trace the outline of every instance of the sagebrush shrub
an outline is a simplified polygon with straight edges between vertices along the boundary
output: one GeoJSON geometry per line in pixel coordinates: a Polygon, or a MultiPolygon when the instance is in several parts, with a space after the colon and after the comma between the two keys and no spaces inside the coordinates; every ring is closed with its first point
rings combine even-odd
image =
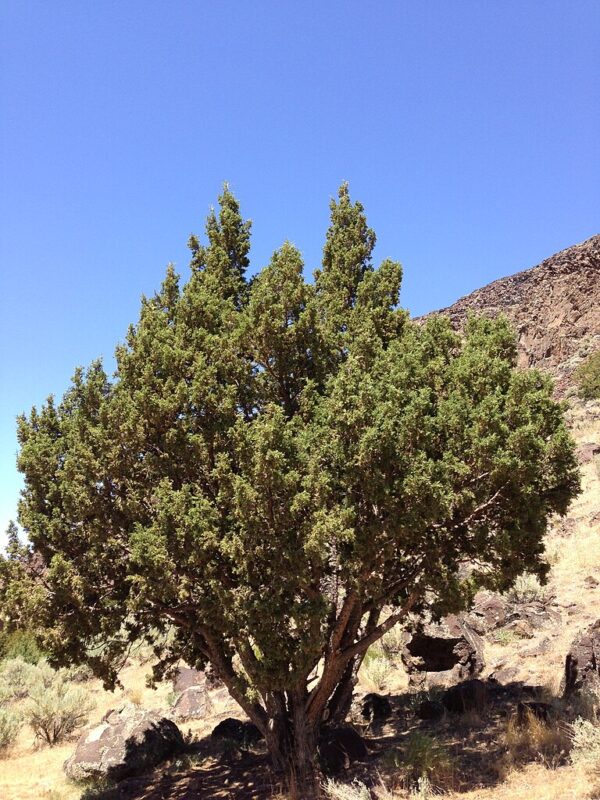
{"type": "Polygon", "coordinates": [[[517,578],[512,588],[508,591],[507,595],[510,601],[518,603],[524,603],[538,601],[544,601],[547,595],[546,589],[540,583],[538,578],[534,574],[524,573],[517,578]]]}
{"type": "Polygon", "coordinates": [[[388,660],[382,656],[377,656],[363,662],[360,672],[360,679],[375,691],[380,691],[384,688],[392,670],[392,666],[388,660]]]}
{"type": "Polygon", "coordinates": [[[0,756],[16,741],[21,725],[21,719],[17,713],[9,709],[0,707],[0,756]]]}
{"type": "Polygon", "coordinates": [[[347,784],[328,779],[324,785],[325,796],[330,800],[371,800],[371,793],[364,783],[357,780],[353,781],[351,784],[347,784]]]}
{"type": "Polygon", "coordinates": [[[30,698],[25,711],[26,717],[37,738],[51,746],[64,740],[79,728],[86,724],[90,713],[94,709],[94,704],[87,690],[82,687],[73,685],[68,679],[68,673],[62,672],[55,673],[51,684],[46,686],[39,682],[30,693],[30,698]]]}
{"type": "Polygon", "coordinates": [[[574,764],[581,764],[596,768],[600,768],[600,726],[588,720],[578,717],[574,722],[572,726],[571,738],[572,744],[571,759],[574,764]]]}
{"type": "Polygon", "coordinates": [[[0,696],[5,700],[21,700],[28,696],[32,688],[39,680],[39,674],[38,667],[29,663],[20,657],[3,661],[0,670],[0,696]]]}

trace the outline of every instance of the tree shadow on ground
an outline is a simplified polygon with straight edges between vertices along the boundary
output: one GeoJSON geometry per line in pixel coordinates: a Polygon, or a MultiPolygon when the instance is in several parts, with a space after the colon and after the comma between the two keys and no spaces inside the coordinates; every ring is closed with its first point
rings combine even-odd
{"type": "MultiPolygon", "coordinates": [[[[422,694],[411,692],[389,697],[393,710],[391,718],[379,726],[359,722],[360,716],[355,720],[368,745],[369,755],[362,763],[356,763],[338,777],[342,780],[360,779],[368,785],[383,779],[393,785],[402,771],[404,758],[411,735],[419,734],[432,740],[446,749],[453,765],[452,790],[461,791],[492,787],[504,781],[506,767],[516,767],[543,757],[526,747],[519,753],[509,753],[506,740],[507,725],[516,714],[519,702],[540,699],[542,687],[528,687],[519,682],[503,686],[488,684],[489,690],[484,708],[462,714],[446,714],[438,721],[424,721],[417,718],[415,711],[422,694]]],[[[187,746],[185,751],[151,773],[121,781],[111,789],[90,791],[81,800],[191,800],[196,797],[205,800],[267,800],[283,792],[283,787],[271,769],[268,756],[264,749],[242,750],[232,742],[216,742],[208,736],[187,746]]],[[[558,702],[552,725],[563,726],[562,712],[558,702]]],[[[556,766],[567,758],[567,751],[557,751],[557,760],[547,765],[556,766]]]]}

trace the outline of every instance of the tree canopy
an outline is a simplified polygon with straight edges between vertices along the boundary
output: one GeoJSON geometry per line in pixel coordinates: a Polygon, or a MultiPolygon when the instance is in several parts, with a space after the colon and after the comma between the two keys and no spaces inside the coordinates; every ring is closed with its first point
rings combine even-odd
{"type": "Polygon", "coordinates": [[[44,560],[33,597],[44,645],[58,663],[86,662],[112,686],[132,642],[143,636],[157,648],[156,679],[181,659],[199,668],[209,661],[235,698],[264,733],[276,767],[290,771],[307,799],[314,790],[314,748],[321,726],[344,718],[359,665],[369,644],[410,614],[441,614],[464,607],[480,585],[503,590],[524,570],[544,576],[543,538],[551,514],[564,513],[579,484],[574,449],[549,379],[536,371],[515,369],[515,338],[506,320],[471,319],[461,335],[442,316],[415,323],[398,305],[402,271],[397,261],[372,264],[375,235],[344,184],[333,202],[321,267],[309,283],[299,249],[288,242],[274,253],[269,264],[249,280],[250,223],[242,219],[237,201],[227,186],[206,225],[206,244],[191,236],[191,274],[184,286],[171,265],[159,292],[142,300],[140,317],[116,352],[116,373],[109,378],[100,362],[76,371],[65,397],[19,418],[19,467],[26,479],[18,514],[32,547],[44,560]]]}

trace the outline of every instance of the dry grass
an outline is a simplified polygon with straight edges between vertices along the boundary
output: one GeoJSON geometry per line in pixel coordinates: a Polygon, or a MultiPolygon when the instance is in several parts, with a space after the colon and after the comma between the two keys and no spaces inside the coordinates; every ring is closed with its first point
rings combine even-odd
{"type": "Polygon", "coordinates": [[[506,767],[513,768],[532,761],[537,761],[552,769],[565,762],[571,745],[568,728],[564,725],[551,721],[547,722],[538,718],[530,712],[526,712],[524,721],[520,724],[516,713],[508,720],[504,736],[504,740],[506,747],[506,767]]]}
{"type": "Polygon", "coordinates": [[[478,789],[462,793],[450,793],[443,800],[596,800],[593,784],[585,770],[578,767],[566,767],[550,770],[539,764],[533,764],[508,775],[503,783],[488,789],[478,789]]]}

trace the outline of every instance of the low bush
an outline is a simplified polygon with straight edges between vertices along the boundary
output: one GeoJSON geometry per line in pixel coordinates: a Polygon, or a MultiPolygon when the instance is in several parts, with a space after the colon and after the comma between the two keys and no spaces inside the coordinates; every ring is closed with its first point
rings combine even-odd
{"type": "Polygon", "coordinates": [[[19,658],[30,664],[36,664],[41,660],[44,655],[40,649],[32,632],[27,630],[19,630],[8,633],[4,631],[0,633],[0,660],[8,660],[19,658]]]}
{"type": "Polygon", "coordinates": [[[11,710],[4,708],[0,708],[0,756],[15,742],[21,727],[21,719],[18,714],[11,710]]]}
{"type": "Polygon", "coordinates": [[[386,657],[381,656],[377,656],[364,661],[360,671],[360,681],[373,691],[378,692],[384,688],[392,670],[392,666],[386,657]]]}
{"type": "Polygon", "coordinates": [[[451,788],[454,781],[455,766],[453,758],[444,745],[431,736],[416,731],[407,737],[403,751],[397,750],[389,751],[384,758],[387,767],[396,770],[401,782],[404,787],[413,791],[420,791],[419,787],[426,787],[427,792],[434,787],[438,789],[446,789],[451,788]]]}
{"type": "Polygon", "coordinates": [[[94,706],[87,690],[79,686],[75,686],[69,681],[67,671],[61,671],[54,674],[51,682],[47,685],[40,681],[30,692],[29,701],[25,710],[25,715],[37,738],[51,746],[65,740],[79,728],[85,725],[94,706]]]}
{"type": "Polygon", "coordinates": [[[12,701],[21,700],[28,696],[31,690],[39,680],[39,674],[38,667],[26,661],[21,657],[17,657],[3,662],[0,668],[0,697],[5,701],[12,701]]]}
{"type": "Polygon", "coordinates": [[[538,578],[534,575],[528,573],[524,573],[517,578],[512,588],[508,591],[507,596],[510,601],[516,603],[525,603],[537,601],[543,602],[547,598],[547,593],[545,587],[541,585],[538,578]]]}
{"type": "Polygon", "coordinates": [[[351,784],[347,784],[328,779],[323,787],[327,800],[371,800],[371,793],[364,783],[357,780],[353,781],[351,784]]]}
{"type": "Polygon", "coordinates": [[[595,770],[600,769],[600,726],[580,717],[575,720],[572,726],[571,738],[572,744],[571,759],[573,763],[590,767],[595,770]]]}
{"type": "Polygon", "coordinates": [[[578,368],[575,373],[575,378],[579,388],[579,395],[584,399],[600,399],[600,350],[594,353],[585,360],[578,368]]]}

